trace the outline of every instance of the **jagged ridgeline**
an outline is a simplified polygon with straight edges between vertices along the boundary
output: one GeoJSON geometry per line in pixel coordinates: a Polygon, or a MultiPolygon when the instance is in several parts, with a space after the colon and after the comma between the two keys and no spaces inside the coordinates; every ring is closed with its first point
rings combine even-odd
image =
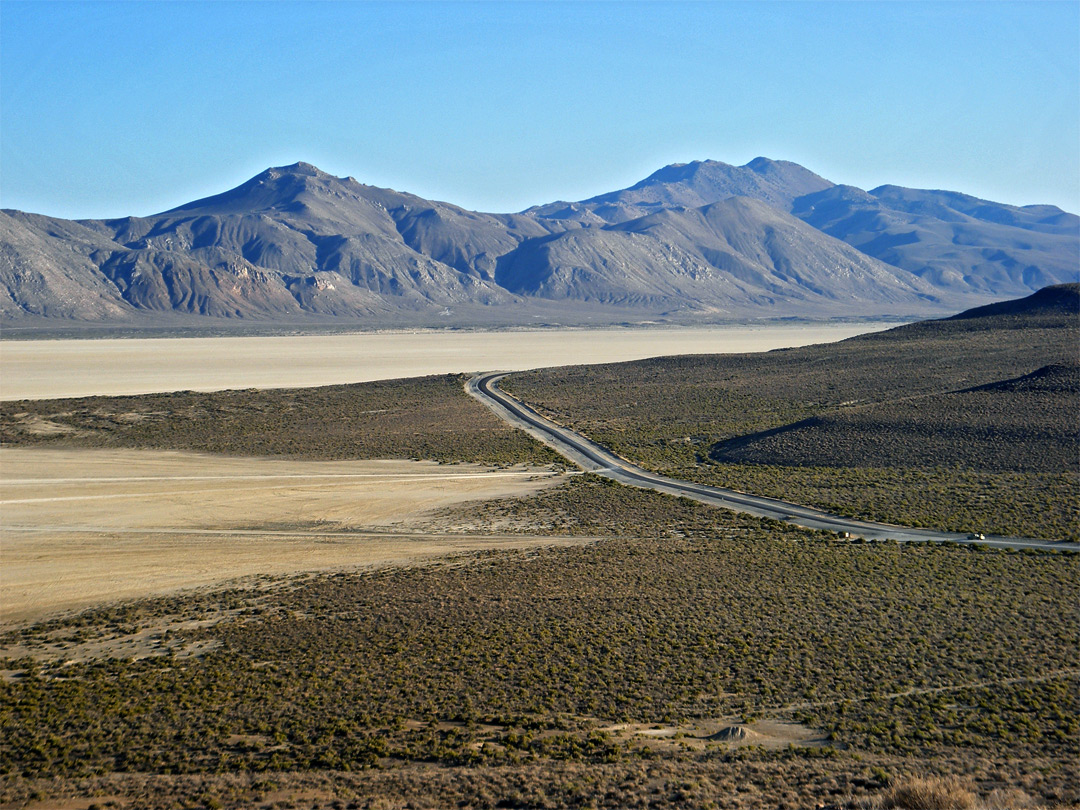
{"type": "Polygon", "coordinates": [[[148,217],[71,221],[12,210],[0,212],[0,317],[6,325],[90,323],[145,326],[205,323],[342,323],[363,325],[594,323],[658,319],[672,322],[767,317],[936,316],[1080,279],[1080,219],[1053,206],[1009,206],[950,192],[883,186],[868,192],[834,184],[794,163],[758,158],[740,167],[714,161],[669,165],[631,187],[575,203],[556,202],[513,214],[484,214],[327,174],[306,163],[268,169],[235,189],[148,217]]]}

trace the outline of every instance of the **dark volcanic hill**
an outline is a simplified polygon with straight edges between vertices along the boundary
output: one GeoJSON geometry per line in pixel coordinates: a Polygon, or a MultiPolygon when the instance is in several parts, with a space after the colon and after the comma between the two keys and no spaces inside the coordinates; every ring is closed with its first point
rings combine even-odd
{"type": "Polygon", "coordinates": [[[944,459],[957,468],[1004,472],[1080,472],[1080,455],[1075,428],[1080,411],[1077,405],[1080,388],[1076,387],[1077,374],[1059,375],[1059,387],[1031,391],[999,384],[976,390],[934,395],[895,402],[840,410],[758,435],[749,436],[712,448],[711,459],[723,462],[812,467],[908,467],[922,469],[943,466],[944,459]]]}
{"type": "Polygon", "coordinates": [[[1074,319],[1080,319],[1080,283],[1071,283],[1050,286],[1039,290],[1033,294],[1021,299],[1003,301],[971,309],[952,316],[951,320],[967,320],[979,318],[996,318],[1000,320],[1002,316],[1048,317],[1068,316],[1074,319]]]}
{"type": "Polygon", "coordinates": [[[557,203],[514,214],[485,214],[329,175],[306,163],[269,169],[236,188],[153,216],[75,222],[15,211],[0,211],[0,319],[7,326],[74,323],[154,325],[236,322],[396,325],[449,323],[494,324],[769,317],[905,316],[942,314],[1077,277],[1078,219],[1051,206],[1009,207],[953,193],[883,187],[870,193],[835,185],[793,163],[757,158],[741,168],[713,161],[668,166],[629,188],[576,203],[557,203]]]}
{"type": "MultiPolygon", "coordinates": [[[[921,358],[915,373],[927,378],[926,347],[939,344],[953,347],[954,389],[923,392],[907,389],[909,395],[846,401],[822,414],[784,426],[719,442],[709,450],[714,461],[788,466],[952,468],[1006,472],[1080,472],[1080,439],[1075,428],[1080,420],[1080,366],[1076,353],[1080,316],[1080,283],[1046,288],[1030,296],[969,310],[947,319],[915,323],[835,344],[858,351],[869,348],[880,358],[898,350],[921,358]],[[1015,372],[1037,359],[1053,361],[1018,376],[1015,372]],[[998,377],[972,386],[969,374],[975,378],[998,377]],[[958,363],[968,364],[962,373],[955,373],[958,363]]],[[[889,363],[894,378],[902,379],[901,362],[889,363]]]]}

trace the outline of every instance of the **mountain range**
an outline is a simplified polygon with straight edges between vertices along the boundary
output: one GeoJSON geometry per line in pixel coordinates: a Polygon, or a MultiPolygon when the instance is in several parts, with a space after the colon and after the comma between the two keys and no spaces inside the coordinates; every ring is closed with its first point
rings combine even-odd
{"type": "Polygon", "coordinates": [[[0,323],[8,326],[91,324],[170,326],[205,324],[491,325],[787,318],[931,316],[1025,295],[1047,285],[1080,281],[1080,218],[1049,205],[1016,207],[951,192],[884,186],[868,191],[833,183],[794,163],[757,158],[741,167],[710,160],[667,166],[629,188],[576,202],[554,202],[514,214],[486,214],[330,175],[305,162],[267,170],[234,189],[148,217],[72,221],[12,210],[0,211],[0,323]]]}

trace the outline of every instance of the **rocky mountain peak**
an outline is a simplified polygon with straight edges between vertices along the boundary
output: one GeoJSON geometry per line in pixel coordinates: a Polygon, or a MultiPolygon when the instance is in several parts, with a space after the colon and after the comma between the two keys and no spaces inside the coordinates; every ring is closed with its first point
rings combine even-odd
{"type": "Polygon", "coordinates": [[[275,179],[286,177],[311,177],[331,179],[337,179],[309,163],[301,161],[286,166],[274,167],[270,167],[260,174],[256,178],[275,179]]]}
{"type": "Polygon", "coordinates": [[[197,213],[204,214],[234,214],[283,209],[296,204],[301,197],[312,193],[320,195],[345,184],[347,180],[335,177],[306,162],[298,162],[287,166],[271,167],[231,190],[191,202],[165,212],[163,214],[197,213]]]}
{"type": "Polygon", "coordinates": [[[712,165],[729,169],[734,168],[727,164],[708,160],[706,161],[693,161],[689,163],[672,163],[658,170],[634,185],[630,186],[628,190],[636,190],[660,184],[673,184],[691,181],[704,166],[712,165]]]}
{"type": "MultiPolygon", "coordinates": [[[[765,174],[776,169],[781,164],[763,156],[758,156],[746,164],[743,168],[749,169],[760,174],[765,174]]],[[[787,165],[796,165],[790,163],[787,165]]]]}

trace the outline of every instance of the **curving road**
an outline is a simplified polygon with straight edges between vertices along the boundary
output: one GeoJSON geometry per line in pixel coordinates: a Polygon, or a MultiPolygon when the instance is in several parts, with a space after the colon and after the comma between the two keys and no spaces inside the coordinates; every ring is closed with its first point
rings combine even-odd
{"type": "Polygon", "coordinates": [[[807,528],[825,530],[875,540],[892,539],[903,542],[949,541],[1005,548],[1080,551],[1080,544],[1027,538],[988,536],[984,539],[969,540],[965,534],[896,526],[846,518],[808,507],[731,490],[672,479],[640,468],[581,435],[541,416],[529,406],[500,390],[497,384],[508,372],[480,374],[467,382],[466,391],[482,402],[500,418],[525,431],[583,469],[625,484],[689,498],[704,503],[754,515],[783,521],[807,528]]]}

